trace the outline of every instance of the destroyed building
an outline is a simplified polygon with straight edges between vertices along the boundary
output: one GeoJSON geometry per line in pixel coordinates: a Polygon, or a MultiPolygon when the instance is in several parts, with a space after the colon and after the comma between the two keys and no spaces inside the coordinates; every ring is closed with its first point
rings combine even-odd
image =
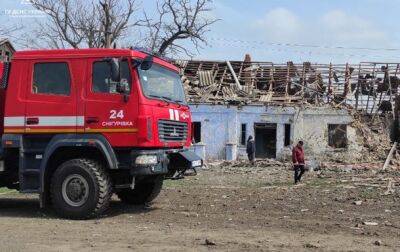
{"type": "Polygon", "coordinates": [[[15,50],[13,46],[8,39],[4,39],[0,38],[0,61],[7,62],[11,60],[12,56],[15,52],[15,50]]]}
{"type": "Polygon", "coordinates": [[[386,128],[378,130],[384,135],[384,144],[390,146],[389,130],[395,117],[394,107],[400,81],[398,76],[399,64],[374,63],[346,64],[312,64],[308,62],[297,64],[290,62],[283,64],[275,64],[271,62],[253,62],[247,54],[244,61],[174,61],[180,69],[193,117],[193,149],[205,159],[221,159],[232,160],[245,157],[245,147],[247,138],[251,135],[256,139],[256,158],[283,158],[288,155],[294,142],[304,139],[306,152],[310,156],[331,156],[343,159],[362,158],[366,146],[366,137],[354,117],[375,121],[379,118],[386,128]]]}

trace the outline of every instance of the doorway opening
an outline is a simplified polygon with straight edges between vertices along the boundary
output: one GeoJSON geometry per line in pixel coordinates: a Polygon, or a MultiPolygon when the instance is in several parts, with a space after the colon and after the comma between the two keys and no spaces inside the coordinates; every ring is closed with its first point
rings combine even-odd
{"type": "Polygon", "coordinates": [[[255,132],[256,158],[276,158],[276,140],[277,128],[277,124],[265,123],[255,123],[254,126],[255,132]]]}

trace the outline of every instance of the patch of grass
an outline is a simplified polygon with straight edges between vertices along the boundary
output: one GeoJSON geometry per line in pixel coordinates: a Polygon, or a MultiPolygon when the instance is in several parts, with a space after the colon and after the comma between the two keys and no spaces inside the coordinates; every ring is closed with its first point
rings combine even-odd
{"type": "Polygon", "coordinates": [[[375,199],[380,197],[380,193],[378,189],[376,188],[363,188],[359,193],[359,197],[363,199],[375,199]]]}
{"type": "Polygon", "coordinates": [[[271,181],[253,180],[245,180],[240,182],[240,186],[243,187],[253,188],[270,187],[274,186],[279,187],[284,187],[289,186],[293,184],[291,181],[271,181]]]}
{"type": "Polygon", "coordinates": [[[189,180],[187,179],[172,180],[168,179],[170,180],[165,180],[163,185],[165,189],[166,188],[181,188],[188,187],[190,183],[191,184],[189,180]]]}
{"type": "Polygon", "coordinates": [[[320,187],[324,188],[329,187],[334,187],[340,184],[341,184],[341,182],[336,180],[330,180],[326,178],[314,178],[307,181],[306,182],[307,186],[314,187],[320,187]]]}
{"type": "Polygon", "coordinates": [[[0,194],[10,194],[15,193],[18,191],[7,189],[9,188],[0,188],[0,194]]]}
{"type": "Polygon", "coordinates": [[[205,177],[203,174],[199,174],[196,176],[187,176],[183,179],[173,180],[169,179],[164,181],[164,188],[189,188],[187,187],[194,188],[203,188],[208,186],[217,185],[220,183],[219,179],[216,180],[205,177]]]}

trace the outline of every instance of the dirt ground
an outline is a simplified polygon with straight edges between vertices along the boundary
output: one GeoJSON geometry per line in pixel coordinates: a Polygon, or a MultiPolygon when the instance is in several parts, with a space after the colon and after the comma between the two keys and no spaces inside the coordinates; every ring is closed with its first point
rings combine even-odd
{"type": "Polygon", "coordinates": [[[110,210],[100,219],[84,221],[71,221],[57,218],[52,211],[42,211],[35,196],[3,191],[0,196],[0,251],[133,251],[274,251],[312,250],[355,251],[393,251],[400,250],[400,194],[397,182],[400,172],[392,172],[376,173],[375,169],[364,167],[353,168],[346,165],[340,169],[316,171],[307,173],[300,185],[292,185],[292,172],[287,167],[278,164],[247,167],[224,163],[220,165],[211,165],[194,177],[188,177],[184,180],[167,181],[161,194],[153,205],[148,207],[137,207],[127,206],[114,199],[110,210]],[[395,179],[391,187],[387,187],[390,179],[395,179]]]}

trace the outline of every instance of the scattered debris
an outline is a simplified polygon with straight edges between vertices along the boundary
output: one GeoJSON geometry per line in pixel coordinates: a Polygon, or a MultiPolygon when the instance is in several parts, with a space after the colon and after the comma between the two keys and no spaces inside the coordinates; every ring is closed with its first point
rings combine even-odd
{"type": "Polygon", "coordinates": [[[304,246],[304,248],[319,248],[319,246],[309,243],[306,243],[304,246]]]}
{"type": "Polygon", "coordinates": [[[323,162],[322,161],[321,168],[325,170],[338,171],[347,172],[347,173],[360,171],[363,170],[378,170],[382,167],[380,162],[362,163],[344,164],[333,162],[323,162]]]}
{"type": "MultiPolygon", "coordinates": [[[[337,170],[322,169],[318,171],[305,173],[302,187],[293,187],[293,171],[284,168],[285,163],[275,166],[244,167],[236,166],[239,162],[211,162],[216,165],[198,174],[199,181],[190,176],[184,181],[168,181],[162,193],[163,197],[157,199],[154,206],[157,211],[145,211],[140,207],[127,209],[118,208],[106,218],[85,222],[84,227],[81,222],[68,221],[50,218],[42,218],[39,226],[25,219],[27,215],[31,219],[39,216],[37,204],[28,204],[28,211],[9,199],[11,196],[1,195],[2,215],[23,216],[16,218],[2,218],[1,227],[17,238],[22,232],[27,238],[20,244],[26,247],[39,242],[46,242],[49,234],[58,241],[62,241],[68,229],[77,230],[76,234],[68,234],[67,239],[75,241],[84,246],[93,243],[93,230],[102,237],[110,237],[111,244],[94,243],[99,250],[104,250],[112,245],[118,250],[125,250],[127,245],[136,246],[119,242],[122,236],[125,240],[129,239],[129,235],[137,229],[137,241],[148,241],[149,230],[160,238],[158,244],[152,244],[156,250],[169,250],[172,243],[178,244],[177,250],[202,250],[261,251],[270,249],[281,250],[315,250],[340,251],[344,247],[340,244],[348,244],[347,250],[360,251],[383,248],[394,251],[398,250],[399,216],[399,195],[400,170],[391,169],[381,172],[382,162],[373,169],[364,169],[355,165],[351,172],[344,172],[337,170]],[[383,197],[379,194],[385,192],[389,179],[392,179],[396,193],[383,197]],[[33,227],[42,235],[31,237],[27,235],[33,227]],[[279,239],[273,236],[265,236],[266,231],[279,234],[279,239]],[[363,224],[363,221],[379,223],[377,227],[363,224]],[[357,200],[363,200],[362,206],[352,205],[357,200]],[[382,241],[380,247],[373,244],[377,240],[382,241]],[[184,236],[190,237],[187,242],[181,242],[184,236]],[[107,225],[107,230],[99,228],[99,225],[107,225]],[[212,243],[217,245],[206,245],[206,238],[212,243]],[[335,239],[322,239],[325,237],[335,237],[335,239]],[[301,209],[310,209],[302,214],[301,209]],[[216,166],[220,163],[228,166],[216,166]]],[[[21,204],[35,200],[34,196],[15,196],[21,204]]],[[[2,244],[2,249],[6,251],[15,249],[14,244],[6,239],[2,244]]]]}
{"type": "Polygon", "coordinates": [[[382,170],[386,170],[386,168],[387,168],[389,164],[391,159],[392,159],[393,155],[394,152],[397,146],[397,142],[394,142],[394,143],[387,157],[383,167],[382,166],[382,170]]]}
{"type": "Polygon", "coordinates": [[[355,128],[360,139],[358,140],[363,148],[362,150],[359,150],[360,157],[358,162],[363,162],[372,163],[378,161],[382,161],[386,159],[388,151],[392,148],[391,143],[389,131],[391,126],[392,117],[388,117],[380,118],[376,117],[372,119],[369,117],[361,116],[363,115],[356,113],[352,113],[354,120],[351,126],[355,128]]]}
{"type": "Polygon", "coordinates": [[[376,226],[379,224],[377,222],[373,222],[365,221],[364,220],[363,225],[370,226],[376,226]]]}
{"type": "Polygon", "coordinates": [[[393,184],[393,179],[389,179],[388,181],[387,190],[382,194],[385,195],[389,195],[395,193],[394,182],[393,184]]]}
{"type": "Polygon", "coordinates": [[[208,246],[216,246],[216,243],[208,239],[205,239],[205,245],[208,246]]]}
{"type": "Polygon", "coordinates": [[[290,164],[273,159],[256,159],[255,164],[255,165],[251,164],[248,160],[242,159],[238,159],[240,160],[232,161],[212,162],[211,165],[212,166],[216,167],[221,166],[227,168],[231,167],[232,168],[236,168],[251,167],[255,168],[262,167],[291,167],[291,164],[290,164]]]}
{"type": "Polygon", "coordinates": [[[360,200],[358,201],[354,201],[353,204],[358,206],[362,205],[362,201],[360,200]]]}
{"type": "Polygon", "coordinates": [[[374,245],[379,246],[383,245],[382,244],[382,243],[380,240],[376,240],[374,243],[374,245]]]}

